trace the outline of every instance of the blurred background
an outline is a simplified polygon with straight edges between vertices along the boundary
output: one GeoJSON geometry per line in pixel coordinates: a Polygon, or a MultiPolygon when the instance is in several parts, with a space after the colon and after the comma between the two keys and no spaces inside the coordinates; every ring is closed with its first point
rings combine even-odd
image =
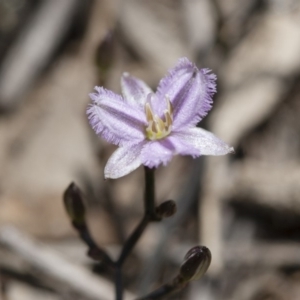
{"type": "Polygon", "coordinates": [[[143,215],[143,168],[121,179],[103,181],[103,171],[106,161],[115,148],[97,137],[88,125],[85,110],[89,100],[88,95],[95,85],[101,85],[120,93],[120,76],[125,70],[144,80],[155,90],[159,80],[182,56],[186,56],[200,67],[210,67],[218,77],[218,90],[212,111],[200,124],[234,147],[237,153],[223,157],[202,157],[196,160],[188,157],[175,157],[167,167],[160,167],[156,173],[157,203],[170,199],[177,201],[177,215],[160,223],[151,224],[126,263],[124,271],[126,289],[137,295],[142,295],[171,280],[175,276],[187,250],[198,244],[208,246],[212,253],[212,264],[205,277],[169,299],[206,300],[290,300],[300,299],[300,72],[300,4],[299,0],[76,0],[0,0],[0,264],[1,300],[66,299],[93,299],[92,288],[103,283],[107,289],[108,299],[113,299],[112,274],[102,264],[94,264],[85,254],[86,248],[73,229],[63,207],[62,194],[71,181],[76,181],[86,196],[90,228],[97,242],[115,257],[123,243],[143,215]],[[77,268],[65,275],[70,263],[77,268]],[[74,283],[79,281],[85,282],[84,288],[74,283]]]}

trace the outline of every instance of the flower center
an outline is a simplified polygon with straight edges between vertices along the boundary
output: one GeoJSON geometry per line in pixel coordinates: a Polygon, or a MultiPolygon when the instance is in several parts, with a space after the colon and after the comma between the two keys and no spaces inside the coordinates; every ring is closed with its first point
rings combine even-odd
{"type": "Polygon", "coordinates": [[[172,129],[173,115],[172,107],[170,101],[168,97],[166,97],[167,107],[167,108],[164,112],[164,117],[162,118],[156,115],[154,115],[149,102],[146,103],[145,106],[146,117],[148,122],[148,126],[146,128],[146,138],[149,140],[157,140],[162,139],[169,135],[172,129]]]}

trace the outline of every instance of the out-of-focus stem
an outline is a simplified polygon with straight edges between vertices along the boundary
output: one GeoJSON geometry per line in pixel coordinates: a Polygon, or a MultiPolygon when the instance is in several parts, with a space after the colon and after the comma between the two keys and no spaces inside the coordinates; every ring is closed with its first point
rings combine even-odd
{"type": "Polygon", "coordinates": [[[123,298],[123,294],[122,271],[121,267],[116,267],[115,274],[115,290],[116,300],[122,300],[123,298]]]}
{"type": "Polygon", "coordinates": [[[145,216],[144,217],[140,222],[128,239],[126,241],[123,248],[119,258],[117,262],[116,263],[118,267],[121,267],[133,248],[139,239],[142,234],[149,223],[150,220],[149,217],[145,216]]]}
{"type": "Polygon", "coordinates": [[[97,261],[100,261],[111,267],[114,267],[114,262],[106,252],[101,248],[97,244],[94,240],[91,235],[88,227],[86,223],[85,208],[84,203],[83,196],[80,190],[75,183],[71,183],[66,190],[63,197],[66,210],[71,220],[73,226],[78,232],[81,238],[87,245],[89,247],[88,252],[88,256],[92,258],[97,261]]]}
{"type": "Polygon", "coordinates": [[[144,206],[144,216],[136,228],[129,237],[125,243],[122,250],[118,260],[115,265],[116,271],[116,300],[122,300],[122,267],[126,259],[136,244],[146,228],[151,221],[159,221],[162,219],[156,214],[155,197],[155,183],[154,170],[147,167],[145,167],[145,183],[144,206]]]}
{"type": "Polygon", "coordinates": [[[211,252],[207,247],[203,246],[195,246],[188,251],[180,268],[179,273],[174,279],[171,283],[165,284],[156,290],[145,296],[137,299],[138,300],[146,300],[163,299],[168,296],[185,288],[188,284],[191,281],[200,279],[206,272],[210,265],[211,261],[211,252]]]}
{"type": "Polygon", "coordinates": [[[160,287],[156,290],[147,295],[137,299],[135,300],[154,300],[163,299],[172,294],[179,291],[187,286],[188,282],[186,282],[179,274],[173,281],[172,283],[166,284],[160,287]]]}
{"type": "Polygon", "coordinates": [[[156,215],[155,208],[155,178],[154,169],[151,169],[147,167],[145,167],[145,183],[146,181],[145,187],[144,204],[145,212],[145,216],[149,217],[151,221],[159,220],[156,215]]]}

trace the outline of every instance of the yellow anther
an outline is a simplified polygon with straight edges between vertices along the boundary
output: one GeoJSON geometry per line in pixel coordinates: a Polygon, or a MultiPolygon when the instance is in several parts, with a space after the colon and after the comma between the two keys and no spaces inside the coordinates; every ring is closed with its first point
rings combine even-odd
{"type": "Polygon", "coordinates": [[[154,122],[153,121],[150,127],[152,131],[152,132],[157,134],[159,131],[157,127],[157,124],[154,122]]]}
{"type": "Polygon", "coordinates": [[[163,131],[165,127],[165,124],[162,119],[157,116],[155,116],[155,120],[157,125],[158,125],[160,131],[163,131]]]}
{"type": "Polygon", "coordinates": [[[154,120],[153,113],[152,111],[149,103],[146,103],[145,108],[147,121],[149,122],[154,120]]]}
{"type": "Polygon", "coordinates": [[[165,117],[167,126],[171,126],[172,124],[172,117],[169,111],[165,111],[164,114],[165,112],[165,117]]]}
{"type": "Polygon", "coordinates": [[[165,97],[167,104],[167,111],[170,112],[171,117],[173,114],[173,109],[171,104],[170,99],[168,95],[166,95],[166,99],[165,97]]]}

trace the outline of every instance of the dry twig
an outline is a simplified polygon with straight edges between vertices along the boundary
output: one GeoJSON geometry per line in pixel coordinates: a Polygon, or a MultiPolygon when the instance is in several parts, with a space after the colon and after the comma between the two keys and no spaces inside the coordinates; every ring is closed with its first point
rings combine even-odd
{"type": "MultiPolygon", "coordinates": [[[[3,227],[0,232],[0,243],[5,246],[9,247],[13,251],[23,258],[25,261],[45,274],[62,282],[71,288],[71,289],[92,299],[107,300],[113,299],[114,295],[114,289],[111,283],[104,279],[98,279],[82,267],[73,262],[70,262],[60,254],[42,244],[35,241],[23,233],[12,227],[3,227]]],[[[133,295],[128,292],[125,295],[126,299],[134,299],[133,295]]]]}

